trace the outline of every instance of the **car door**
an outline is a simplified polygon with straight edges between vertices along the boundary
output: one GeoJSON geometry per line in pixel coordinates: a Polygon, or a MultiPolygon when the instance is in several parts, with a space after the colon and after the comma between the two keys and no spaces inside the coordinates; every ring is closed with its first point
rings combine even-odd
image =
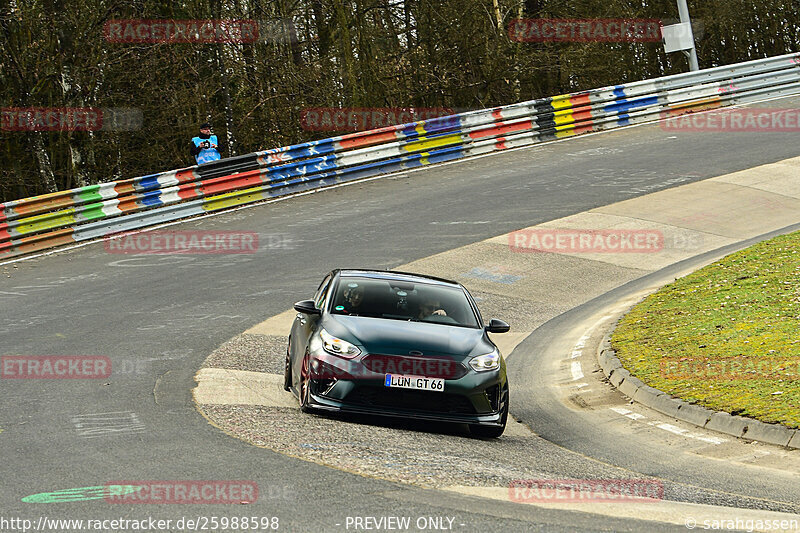
{"type": "MultiPolygon", "coordinates": [[[[299,379],[303,358],[306,352],[311,336],[317,332],[317,326],[322,316],[314,315],[308,315],[297,312],[292,327],[291,334],[290,349],[291,353],[293,385],[299,387],[299,379]]],[[[319,286],[314,296],[315,305],[318,309],[322,309],[334,275],[328,274],[319,286]]]]}

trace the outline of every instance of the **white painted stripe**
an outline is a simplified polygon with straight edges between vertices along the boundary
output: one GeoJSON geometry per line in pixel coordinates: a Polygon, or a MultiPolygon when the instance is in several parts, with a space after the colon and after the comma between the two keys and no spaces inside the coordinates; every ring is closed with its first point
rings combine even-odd
{"type": "MultiPolygon", "coordinates": [[[[692,433],[686,430],[673,425],[656,421],[648,421],[647,425],[656,427],[674,434],[685,437],[716,445],[726,442],[728,440],[717,437],[710,437],[695,433],[692,433]]],[[[639,420],[643,421],[647,418],[645,416],[622,407],[612,407],[609,409],[632,420],[639,420]]]]}
{"type": "Polygon", "coordinates": [[[689,434],[688,430],[683,429],[673,425],[664,423],[655,425],[660,429],[679,435],[686,436],[689,434]]]}
{"type": "Polygon", "coordinates": [[[581,366],[580,361],[573,361],[571,366],[571,370],[573,381],[576,381],[584,378],[584,374],[583,374],[581,366]]]}
{"type": "Polygon", "coordinates": [[[176,170],[166,172],[159,176],[156,180],[162,188],[170,186],[178,185],[178,179],[176,178],[177,170],[176,170]]]}
{"type": "Polygon", "coordinates": [[[582,355],[582,351],[580,350],[573,350],[573,352],[571,354],[571,358],[577,358],[581,356],[582,355]]]}
{"type": "Polygon", "coordinates": [[[104,200],[117,197],[118,193],[115,190],[116,182],[106,183],[100,184],[98,191],[98,193],[104,200]]]}
{"type": "Polygon", "coordinates": [[[113,199],[115,200],[107,200],[103,202],[103,206],[101,209],[103,213],[107,216],[114,216],[122,213],[122,211],[118,208],[119,200],[113,199]]]}
{"type": "Polygon", "coordinates": [[[696,439],[702,441],[717,445],[723,443],[728,441],[722,438],[714,437],[705,437],[701,435],[697,434],[692,434],[691,437],[696,439]]]}
{"type": "Polygon", "coordinates": [[[160,196],[161,201],[165,204],[169,204],[181,202],[182,200],[178,195],[179,187],[171,187],[162,189],[162,193],[160,196]]]}
{"type": "Polygon", "coordinates": [[[581,389],[589,386],[589,384],[584,382],[576,384],[575,383],[575,387],[579,389],[581,389]]]}

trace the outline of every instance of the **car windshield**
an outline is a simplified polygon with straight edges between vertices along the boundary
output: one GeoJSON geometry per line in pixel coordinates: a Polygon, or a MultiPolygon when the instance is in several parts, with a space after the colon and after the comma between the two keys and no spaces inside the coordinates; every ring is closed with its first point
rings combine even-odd
{"type": "Polygon", "coordinates": [[[343,276],[339,280],[330,312],[336,314],[409,321],[416,321],[474,328],[478,328],[478,320],[463,290],[459,288],[433,284],[350,276],[343,276]]]}

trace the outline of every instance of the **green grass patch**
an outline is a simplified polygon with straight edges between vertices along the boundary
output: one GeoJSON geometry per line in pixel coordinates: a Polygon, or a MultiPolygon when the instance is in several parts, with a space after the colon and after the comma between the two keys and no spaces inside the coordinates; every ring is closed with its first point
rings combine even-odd
{"type": "Polygon", "coordinates": [[[638,304],[621,320],[612,337],[612,345],[624,367],[647,384],[687,401],[710,408],[800,429],[800,231],[766,241],[730,255],[661,289],[638,304]]]}

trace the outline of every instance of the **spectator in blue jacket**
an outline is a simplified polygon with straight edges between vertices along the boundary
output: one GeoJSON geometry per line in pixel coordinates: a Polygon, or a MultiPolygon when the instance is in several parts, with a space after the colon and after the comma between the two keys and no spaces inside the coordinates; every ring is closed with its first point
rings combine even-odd
{"type": "Polygon", "coordinates": [[[217,160],[221,158],[218,148],[218,143],[217,136],[212,134],[210,123],[205,123],[200,126],[200,134],[196,137],[192,138],[191,145],[191,153],[195,158],[198,164],[202,164],[217,160]]]}

